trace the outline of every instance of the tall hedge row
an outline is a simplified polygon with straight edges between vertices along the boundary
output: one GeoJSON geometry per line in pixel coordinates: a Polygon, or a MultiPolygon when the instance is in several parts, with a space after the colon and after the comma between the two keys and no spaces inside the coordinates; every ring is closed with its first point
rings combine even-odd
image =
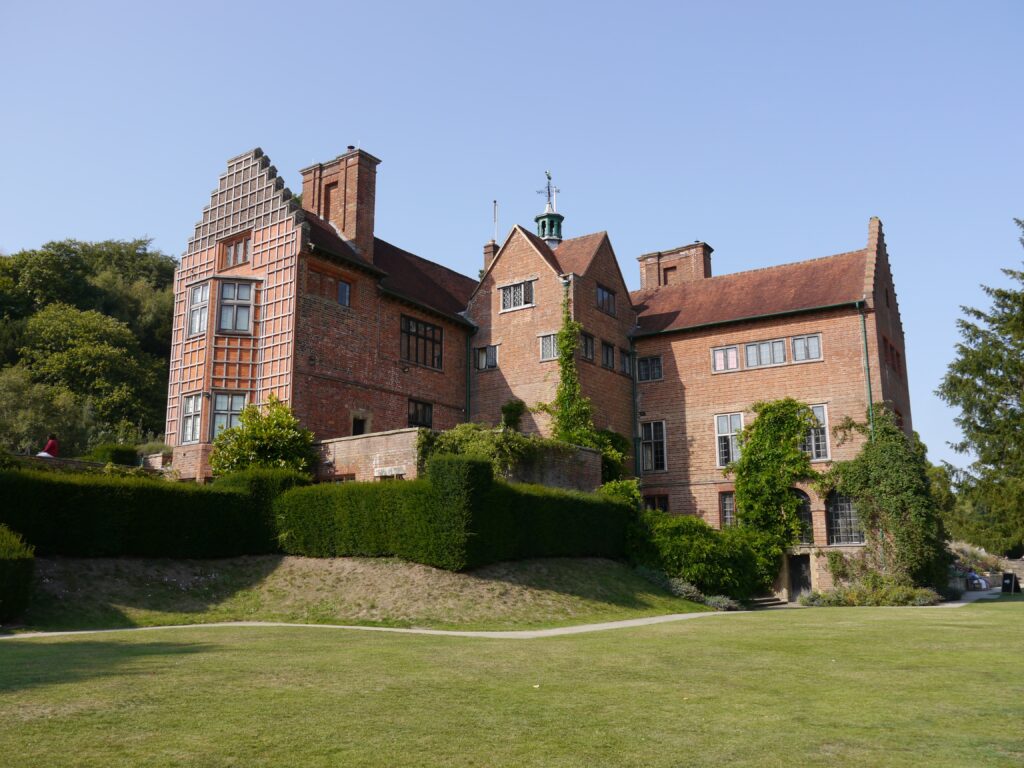
{"type": "Polygon", "coordinates": [[[495,482],[489,462],[454,456],[439,456],[429,460],[426,479],[404,482],[327,485],[290,490],[275,502],[281,545],[287,553],[321,557],[356,555],[373,556],[389,555],[450,570],[463,570],[502,560],[558,556],[594,556],[617,557],[623,556],[626,528],[632,514],[628,506],[594,495],[495,482]]]}
{"type": "Polygon", "coordinates": [[[274,551],[274,533],[266,516],[258,513],[247,493],[189,484],[174,484],[148,479],[22,471],[0,471],[0,522],[23,536],[40,555],[89,556],[135,556],[192,558],[223,557],[274,551]]]}
{"type": "Polygon", "coordinates": [[[33,549],[18,535],[5,526],[0,525],[0,623],[7,622],[21,615],[27,607],[34,567],[33,549]]]}

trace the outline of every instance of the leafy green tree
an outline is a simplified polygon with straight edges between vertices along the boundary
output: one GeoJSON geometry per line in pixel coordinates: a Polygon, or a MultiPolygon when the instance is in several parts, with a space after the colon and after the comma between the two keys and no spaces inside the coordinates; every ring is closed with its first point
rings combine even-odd
{"type": "Polygon", "coordinates": [[[833,489],[853,499],[865,535],[866,545],[855,561],[843,564],[846,574],[857,580],[873,579],[892,584],[945,587],[950,559],[946,547],[947,537],[930,479],[925,447],[916,434],[908,436],[897,424],[893,412],[881,403],[874,406],[874,433],[868,423],[860,423],[848,418],[835,428],[839,445],[858,434],[866,440],[855,459],[835,462],[822,479],[819,487],[823,493],[833,489]]]}
{"type": "Polygon", "coordinates": [[[93,310],[82,311],[65,304],[51,304],[30,317],[26,326],[23,346],[20,351],[23,365],[30,371],[34,380],[71,392],[95,411],[98,422],[111,427],[127,421],[144,429],[160,429],[166,382],[165,362],[141,351],[137,338],[125,324],[93,310]]]}
{"type": "Polygon", "coordinates": [[[801,531],[798,511],[800,500],[793,491],[797,483],[804,483],[816,480],[819,474],[812,469],[809,454],[801,448],[809,430],[817,425],[813,412],[807,405],[790,398],[756,403],[751,407],[756,419],[739,435],[740,457],[725,470],[735,478],[735,502],[739,522],[771,535],[783,549],[796,542],[801,531]]]}
{"type": "Polygon", "coordinates": [[[67,389],[33,381],[31,374],[23,365],[0,369],[0,449],[16,453],[34,453],[41,450],[49,433],[55,432],[60,440],[63,456],[77,456],[85,453],[93,426],[92,416],[87,405],[67,389]]]}
{"type": "Polygon", "coordinates": [[[303,428],[288,406],[272,396],[262,410],[252,403],[241,412],[239,426],[224,430],[215,437],[210,458],[210,465],[215,474],[225,474],[254,467],[291,469],[312,474],[318,460],[317,454],[313,446],[314,436],[312,432],[303,428]]]}
{"type": "MultiPolygon", "coordinates": [[[[1004,269],[1004,274],[1013,282],[1006,288],[981,287],[992,301],[988,311],[962,306],[965,317],[957,321],[962,340],[937,392],[947,403],[961,410],[956,422],[963,434],[963,440],[953,446],[957,451],[974,456],[964,483],[964,491],[970,502],[966,507],[971,511],[965,521],[973,542],[997,551],[1007,552],[1024,550],[1024,271],[1004,269]]],[[[1024,231],[1024,220],[1016,219],[1017,225],[1024,231]]]]}

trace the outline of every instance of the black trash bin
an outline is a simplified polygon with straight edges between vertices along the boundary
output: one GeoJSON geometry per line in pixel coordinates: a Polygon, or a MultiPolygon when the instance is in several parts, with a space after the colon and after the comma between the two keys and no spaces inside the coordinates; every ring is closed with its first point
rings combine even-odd
{"type": "Polygon", "coordinates": [[[1002,582],[1002,586],[1001,593],[1020,593],[1021,591],[1020,583],[1016,574],[1012,572],[1003,573],[1002,582]]]}

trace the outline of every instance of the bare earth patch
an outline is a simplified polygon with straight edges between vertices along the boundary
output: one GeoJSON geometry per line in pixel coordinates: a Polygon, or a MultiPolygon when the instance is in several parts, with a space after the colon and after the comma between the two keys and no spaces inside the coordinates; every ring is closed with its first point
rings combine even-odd
{"type": "Polygon", "coordinates": [[[321,559],[293,557],[264,556],[214,560],[107,559],[38,558],[36,586],[26,624],[30,628],[69,628],[148,625],[233,620],[260,620],[488,629],[554,626],[703,610],[700,606],[667,594],[638,577],[623,564],[601,559],[557,559],[495,564],[470,573],[454,573],[392,559],[358,558],[321,559]]]}

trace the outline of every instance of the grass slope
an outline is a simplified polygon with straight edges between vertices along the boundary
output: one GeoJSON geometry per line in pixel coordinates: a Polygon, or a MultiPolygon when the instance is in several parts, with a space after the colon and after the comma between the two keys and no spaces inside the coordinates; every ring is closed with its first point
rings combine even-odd
{"type": "Polygon", "coordinates": [[[1000,768],[1024,763],[1020,723],[1024,720],[1024,610],[1019,603],[1001,602],[957,609],[927,608],[814,609],[711,616],[701,621],[528,641],[509,641],[398,635],[298,628],[201,628],[0,642],[0,756],[11,766],[282,766],[440,766],[649,767],[702,765],[781,766],[906,766],[1000,768]]]}
{"type": "Polygon", "coordinates": [[[33,629],[59,629],[143,626],[237,620],[255,620],[486,629],[530,628],[586,623],[707,609],[670,595],[642,579],[622,564],[600,559],[557,559],[497,564],[463,575],[396,560],[359,558],[320,559],[266,556],[196,561],[129,559],[38,559],[33,598],[24,624],[33,629]]]}

